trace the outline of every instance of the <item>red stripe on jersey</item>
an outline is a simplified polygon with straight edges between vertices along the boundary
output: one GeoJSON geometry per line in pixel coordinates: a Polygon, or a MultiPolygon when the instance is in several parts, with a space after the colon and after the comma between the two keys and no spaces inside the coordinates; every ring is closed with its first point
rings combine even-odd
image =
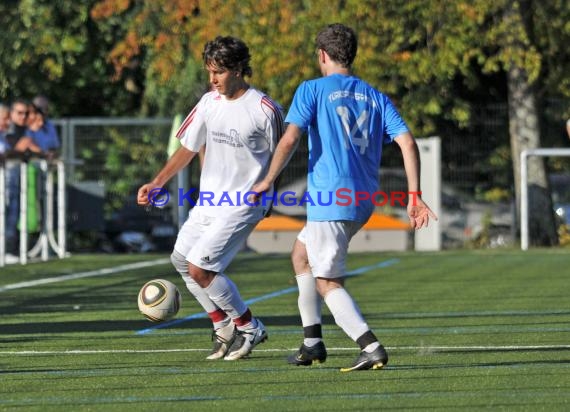
{"type": "Polygon", "coordinates": [[[196,110],[196,106],[188,115],[183,122],[176,133],[176,138],[181,139],[185,131],[192,121],[196,110]]]}
{"type": "Polygon", "coordinates": [[[283,118],[281,110],[278,109],[276,105],[271,99],[266,96],[264,96],[261,100],[261,104],[264,105],[274,112],[278,129],[277,132],[277,137],[280,138],[284,132],[283,127],[283,118]]]}
{"type": "Polygon", "coordinates": [[[260,102],[270,108],[273,112],[278,113],[279,111],[276,107],[275,103],[270,99],[266,96],[263,96],[260,102]]]}

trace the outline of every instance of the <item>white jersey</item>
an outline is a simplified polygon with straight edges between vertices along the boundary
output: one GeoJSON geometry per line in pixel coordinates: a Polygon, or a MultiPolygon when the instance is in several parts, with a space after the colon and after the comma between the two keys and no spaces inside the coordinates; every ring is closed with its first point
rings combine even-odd
{"type": "Polygon", "coordinates": [[[193,152],[198,152],[202,146],[206,144],[204,162],[200,180],[200,195],[194,207],[199,209],[201,214],[213,217],[233,215],[242,217],[245,222],[255,223],[263,217],[271,205],[272,191],[255,207],[248,203],[247,194],[253,185],[257,183],[265,176],[278,140],[283,132],[283,114],[281,108],[262,92],[250,87],[242,96],[234,100],[228,100],[216,91],[206,93],[186,118],[177,133],[182,145],[193,152]]]}

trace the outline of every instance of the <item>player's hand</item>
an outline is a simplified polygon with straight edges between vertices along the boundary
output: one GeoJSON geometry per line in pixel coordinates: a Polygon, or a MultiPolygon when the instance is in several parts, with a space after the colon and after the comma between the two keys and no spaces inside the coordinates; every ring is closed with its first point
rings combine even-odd
{"type": "Polygon", "coordinates": [[[151,183],[147,183],[142,186],[138,189],[137,198],[137,204],[142,206],[146,206],[150,204],[150,195],[153,191],[154,190],[160,187],[160,186],[151,183]]]}
{"type": "Polygon", "coordinates": [[[248,197],[248,202],[253,203],[257,202],[260,198],[262,193],[264,193],[271,189],[272,184],[264,181],[261,181],[253,186],[251,190],[252,192],[256,192],[254,196],[253,194],[248,197]]]}
{"type": "Polygon", "coordinates": [[[430,218],[437,221],[438,219],[437,215],[427,206],[419,196],[415,196],[417,197],[410,199],[407,208],[407,212],[410,220],[410,224],[412,228],[417,230],[428,226],[430,218]]]}

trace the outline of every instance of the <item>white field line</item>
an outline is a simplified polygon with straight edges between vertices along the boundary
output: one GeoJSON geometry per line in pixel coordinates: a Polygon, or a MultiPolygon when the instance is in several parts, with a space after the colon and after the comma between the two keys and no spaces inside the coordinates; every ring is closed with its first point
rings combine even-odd
{"type": "MultiPolygon", "coordinates": [[[[492,345],[446,346],[401,346],[385,347],[389,350],[400,351],[514,351],[537,350],[566,350],[570,349],[570,345],[563,345],[492,345]]],[[[98,350],[64,350],[60,351],[52,350],[43,350],[0,351],[0,355],[20,356],[39,355],[82,355],[105,354],[152,354],[157,353],[200,352],[208,351],[209,349],[188,348],[184,349],[120,349],[98,350]]],[[[255,352],[288,352],[297,350],[298,346],[294,348],[255,349],[255,352]]],[[[356,351],[357,347],[335,347],[326,349],[329,351],[356,351]]]]}
{"type": "Polygon", "coordinates": [[[169,258],[163,258],[154,260],[121,265],[116,267],[76,273],[54,277],[16,283],[7,285],[0,287],[0,293],[5,291],[30,287],[46,284],[78,279],[83,278],[101,276],[137,269],[155,266],[168,263],[170,262],[169,258]]]}

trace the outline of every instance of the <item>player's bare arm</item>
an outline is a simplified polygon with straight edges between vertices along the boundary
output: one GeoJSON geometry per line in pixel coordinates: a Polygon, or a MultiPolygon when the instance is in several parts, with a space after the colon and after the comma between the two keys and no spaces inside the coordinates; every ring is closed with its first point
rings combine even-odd
{"type": "Polygon", "coordinates": [[[293,124],[289,124],[284,134],[280,140],[277,146],[268,171],[263,180],[253,186],[252,191],[260,194],[269,190],[277,178],[290,160],[297,147],[302,134],[301,128],[293,124]]]}
{"type": "Polygon", "coordinates": [[[194,157],[196,153],[187,149],[184,147],[180,147],[170,158],[165,165],[154,178],[152,181],[145,184],[139,188],[137,196],[137,204],[145,206],[150,204],[149,195],[153,189],[162,187],[175,175],[182,169],[187,166],[194,157]]]}
{"type": "Polygon", "coordinates": [[[401,134],[394,139],[399,146],[403,156],[404,166],[407,178],[409,196],[407,210],[408,216],[410,220],[410,224],[413,229],[418,229],[428,226],[430,218],[437,220],[437,216],[434,213],[421,198],[420,175],[420,160],[418,146],[410,132],[406,132],[401,134]]]}

